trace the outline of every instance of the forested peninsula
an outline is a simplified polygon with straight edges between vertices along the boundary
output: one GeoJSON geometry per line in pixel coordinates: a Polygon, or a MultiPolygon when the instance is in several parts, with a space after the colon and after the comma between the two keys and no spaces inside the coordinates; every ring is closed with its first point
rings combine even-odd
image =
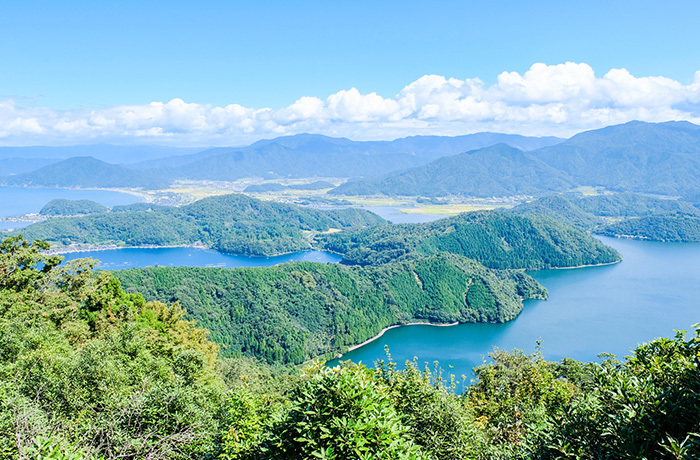
{"type": "Polygon", "coordinates": [[[365,267],[307,262],[288,263],[272,267],[224,269],[216,268],[162,267],[122,270],[115,273],[128,292],[140,292],[147,298],[170,302],[178,301],[186,309],[189,318],[211,331],[213,341],[222,344],[223,356],[253,356],[271,363],[300,363],[319,356],[329,359],[374,336],[387,326],[418,321],[441,323],[504,322],[515,318],[522,309],[522,299],[546,298],[546,290],[524,272],[488,269],[477,262],[457,255],[444,253],[412,260],[365,267]]]}

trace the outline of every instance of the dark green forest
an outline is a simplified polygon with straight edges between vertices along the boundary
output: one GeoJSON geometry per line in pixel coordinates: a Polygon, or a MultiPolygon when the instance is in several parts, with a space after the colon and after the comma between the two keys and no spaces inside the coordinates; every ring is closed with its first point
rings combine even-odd
{"type": "Polygon", "coordinates": [[[211,331],[213,341],[222,344],[223,356],[253,356],[271,363],[300,363],[319,356],[329,359],[374,336],[387,326],[417,321],[443,323],[463,322],[504,322],[515,318],[522,309],[522,298],[546,298],[546,290],[523,271],[492,270],[461,256],[442,254],[409,261],[363,268],[310,262],[289,263],[272,267],[221,269],[216,268],[158,267],[124,270],[115,273],[128,292],[141,292],[146,298],[179,303],[188,313],[187,317],[211,331]]]}
{"type": "Polygon", "coordinates": [[[389,358],[369,367],[350,363],[331,369],[318,362],[299,368],[271,367],[251,358],[223,357],[204,329],[184,319],[180,306],[145,300],[141,294],[125,292],[110,272],[92,272],[91,263],[83,259],[61,265],[61,257],[42,255],[49,245],[16,237],[0,242],[0,454],[1,458],[69,460],[164,459],[567,459],[619,458],[692,459],[700,457],[700,332],[657,340],[637,347],[627,359],[608,357],[599,363],[583,363],[568,359],[557,362],[546,361],[539,352],[529,356],[517,351],[494,351],[487,362],[475,369],[475,382],[465,387],[461,377],[446,376],[437,366],[422,369],[414,361],[400,367],[389,358]]]}

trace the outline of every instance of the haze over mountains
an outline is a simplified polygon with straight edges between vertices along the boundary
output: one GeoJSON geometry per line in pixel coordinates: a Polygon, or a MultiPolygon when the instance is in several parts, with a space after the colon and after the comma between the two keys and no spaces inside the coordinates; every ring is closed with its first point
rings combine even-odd
{"type": "MultiPolygon", "coordinates": [[[[188,154],[164,155],[168,148],[135,147],[133,156],[126,156],[126,147],[104,146],[80,146],[74,151],[82,156],[86,153],[104,161],[126,165],[133,169],[143,171],[169,181],[177,179],[210,180],[232,180],[248,177],[372,177],[398,170],[425,164],[437,158],[491,145],[500,142],[527,150],[557,143],[563,139],[551,137],[538,138],[507,134],[480,133],[454,137],[419,136],[387,141],[372,141],[360,142],[318,135],[304,134],[259,141],[247,147],[237,148],[213,148],[194,153],[189,149],[169,149],[173,152],[188,154]]],[[[32,171],[24,164],[18,165],[12,155],[22,154],[37,161],[36,169],[58,160],[59,155],[75,156],[68,147],[32,147],[12,148],[0,149],[0,173],[7,175],[32,171]],[[3,168],[3,157],[7,158],[8,166],[3,168]]],[[[85,183],[75,182],[71,186],[88,187],[85,183]]],[[[22,181],[12,180],[16,184],[22,181]]]]}
{"type": "MultiPolygon", "coordinates": [[[[609,190],[651,193],[682,197],[696,202],[700,197],[700,126],[685,122],[648,123],[632,122],[581,133],[565,141],[555,138],[532,138],[514,135],[483,133],[455,137],[419,136],[387,141],[355,141],[318,135],[304,134],[260,141],[244,148],[216,148],[194,153],[156,158],[143,154],[144,161],[134,162],[128,167],[114,165],[87,158],[75,158],[52,164],[29,173],[16,174],[0,181],[6,185],[56,187],[102,187],[165,188],[175,180],[234,180],[247,177],[288,178],[335,177],[353,180],[331,191],[340,195],[439,196],[459,195],[474,197],[534,196],[570,190],[579,186],[600,186],[609,190]]],[[[33,150],[39,162],[41,151],[33,150]]]]}

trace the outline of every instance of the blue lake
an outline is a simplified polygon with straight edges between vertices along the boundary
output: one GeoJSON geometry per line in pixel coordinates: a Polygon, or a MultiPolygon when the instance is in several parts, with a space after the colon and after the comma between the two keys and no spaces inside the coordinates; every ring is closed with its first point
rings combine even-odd
{"type": "Polygon", "coordinates": [[[69,189],[45,188],[0,187],[0,217],[18,216],[33,213],[38,213],[45,204],[54,199],[60,198],[74,200],[88,199],[109,207],[143,201],[140,197],[131,194],[106,190],[79,190],[69,189]]]}
{"type": "Polygon", "coordinates": [[[341,358],[368,364],[385,357],[385,344],[389,347],[393,359],[400,364],[417,356],[419,363],[438,361],[447,373],[470,376],[472,368],[480,364],[495,347],[502,349],[520,349],[529,353],[535,352],[537,339],[541,339],[544,357],[554,360],[570,357],[585,361],[597,360],[597,354],[605,352],[624,357],[639,344],[656,338],[674,335],[674,329],[690,331],[693,324],[700,322],[700,243],[664,243],[624,240],[600,237],[603,242],[623,253],[624,261],[615,265],[564,270],[549,270],[537,271],[530,273],[549,290],[549,299],[545,301],[526,301],[521,316],[506,324],[466,324],[450,327],[408,326],[389,330],[381,338],[347,354],[341,358]]]}
{"type": "Polygon", "coordinates": [[[150,266],[232,267],[260,267],[276,265],[281,263],[299,261],[308,261],[328,263],[338,263],[343,257],[339,255],[320,251],[308,251],[291,253],[273,257],[249,257],[225,254],[213,250],[187,247],[178,247],[174,248],[131,248],[76,252],[65,254],[66,260],[91,257],[100,261],[99,268],[112,270],[150,266]]]}

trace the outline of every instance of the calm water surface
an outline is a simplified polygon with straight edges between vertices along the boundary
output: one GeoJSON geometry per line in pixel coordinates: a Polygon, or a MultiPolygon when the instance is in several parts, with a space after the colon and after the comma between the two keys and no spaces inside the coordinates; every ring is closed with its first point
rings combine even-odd
{"type": "Polygon", "coordinates": [[[66,260],[91,257],[100,261],[100,268],[112,270],[153,266],[225,267],[256,267],[271,266],[286,262],[301,261],[310,261],[328,263],[338,263],[343,257],[339,255],[320,251],[308,251],[292,253],[273,257],[249,257],[225,254],[213,250],[197,248],[178,247],[176,248],[130,248],[94,251],[77,252],[65,254],[66,260]]]}
{"type": "Polygon", "coordinates": [[[33,213],[38,213],[45,204],[54,199],[60,198],[74,200],[88,199],[99,203],[105,206],[110,207],[144,201],[137,196],[119,192],[103,190],[77,190],[67,189],[43,188],[0,187],[0,217],[18,216],[33,213]]]}
{"type": "Polygon", "coordinates": [[[347,354],[343,358],[368,364],[385,357],[384,345],[388,346],[394,360],[401,363],[416,356],[420,363],[438,360],[448,373],[470,375],[473,367],[482,363],[484,358],[495,347],[506,349],[518,348],[530,353],[535,351],[537,339],[542,339],[543,353],[547,359],[559,360],[566,356],[585,361],[596,360],[599,353],[604,352],[625,356],[640,343],[674,334],[674,329],[691,330],[691,326],[700,321],[700,243],[665,243],[623,240],[600,237],[603,242],[617,249],[624,257],[623,262],[615,265],[565,270],[545,270],[530,273],[549,290],[549,299],[545,301],[526,301],[522,315],[507,324],[466,324],[450,327],[410,326],[389,330],[378,340],[347,354]]]}

